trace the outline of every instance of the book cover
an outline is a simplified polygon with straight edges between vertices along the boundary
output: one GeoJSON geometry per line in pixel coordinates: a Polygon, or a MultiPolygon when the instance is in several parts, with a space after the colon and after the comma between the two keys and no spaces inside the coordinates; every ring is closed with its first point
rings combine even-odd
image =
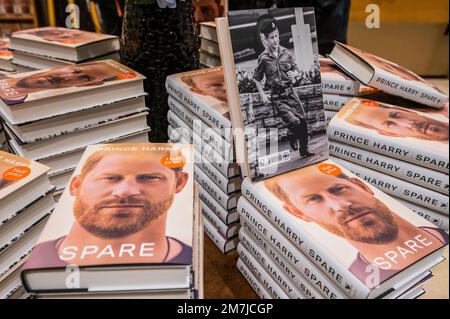
{"type": "Polygon", "coordinates": [[[400,96],[407,99],[433,107],[440,108],[444,106],[449,100],[448,96],[431,84],[413,72],[395,63],[348,45],[337,42],[329,57],[343,69],[364,84],[393,95],[400,96]]]}
{"type": "Polygon", "coordinates": [[[70,29],[58,27],[44,27],[33,29],[23,30],[12,33],[11,37],[14,39],[18,39],[44,43],[73,48],[78,48],[93,43],[118,38],[115,36],[105,34],[90,32],[74,29],[70,29]]]}
{"type": "MultiPolygon", "coordinates": [[[[427,265],[439,257],[435,256],[448,244],[448,234],[427,221],[376,188],[360,179],[347,170],[331,161],[327,161],[269,179],[263,182],[253,183],[249,179],[243,180],[243,194],[248,201],[284,235],[350,297],[357,298],[376,297],[393,287],[396,279],[405,278],[409,272],[420,271],[423,263],[427,265]],[[416,263],[420,270],[414,267],[416,263]]],[[[257,218],[246,212],[250,217],[257,218]]]]}
{"type": "Polygon", "coordinates": [[[145,78],[138,73],[123,65],[113,60],[96,61],[77,65],[71,65],[47,70],[16,74],[0,80],[0,98],[6,105],[10,106],[71,94],[77,93],[81,94],[99,87],[111,87],[134,81],[141,81],[145,78]]]}
{"type": "Polygon", "coordinates": [[[98,268],[115,266],[130,267],[134,265],[192,265],[192,255],[194,216],[194,192],[192,150],[190,145],[152,144],[108,144],[89,146],[83,156],[71,180],[24,267],[24,271],[48,269],[63,269],[69,265],[98,268]]]}
{"type": "Polygon", "coordinates": [[[226,141],[232,141],[232,135],[230,118],[224,77],[222,68],[213,68],[209,69],[196,70],[169,76],[166,81],[166,86],[168,93],[201,119],[204,122],[217,131],[222,134],[226,141]]]}
{"type": "Polygon", "coordinates": [[[197,23],[207,22],[211,22],[215,20],[215,18],[223,16],[227,9],[227,2],[229,1],[223,0],[192,0],[192,4],[194,11],[194,18],[197,23]]]}
{"type": "Polygon", "coordinates": [[[6,152],[0,151],[0,201],[7,196],[40,177],[48,172],[50,168],[41,164],[6,152]]]}
{"type": "Polygon", "coordinates": [[[332,139],[359,147],[375,153],[379,153],[391,157],[448,174],[449,170],[449,120],[448,115],[439,110],[434,112],[430,111],[424,112],[368,100],[355,98],[348,103],[333,119],[329,124],[328,135],[332,139]]]}
{"type": "Polygon", "coordinates": [[[222,58],[228,89],[231,115],[234,127],[243,130],[240,143],[236,142],[237,152],[244,156],[238,161],[246,167],[245,175],[251,177],[254,181],[264,179],[324,160],[328,156],[325,120],[317,42],[317,33],[313,8],[287,8],[283,9],[265,9],[230,11],[228,15],[229,42],[225,36],[220,42],[222,58]],[[275,139],[260,138],[267,135],[277,136],[275,139]]]}

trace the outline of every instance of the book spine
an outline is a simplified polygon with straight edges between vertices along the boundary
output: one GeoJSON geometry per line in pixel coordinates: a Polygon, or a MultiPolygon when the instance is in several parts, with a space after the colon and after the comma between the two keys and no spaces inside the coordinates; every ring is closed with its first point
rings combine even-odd
{"type": "Polygon", "coordinates": [[[390,94],[403,97],[404,98],[410,100],[436,108],[442,108],[448,101],[448,96],[440,92],[432,86],[426,86],[415,81],[402,80],[387,72],[379,72],[375,71],[375,73],[368,85],[376,88],[390,94]]]}
{"type": "Polygon", "coordinates": [[[240,178],[228,179],[226,178],[210,164],[208,164],[203,160],[199,161],[201,162],[196,162],[196,167],[204,172],[225,194],[232,194],[240,191],[241,187],[242,179],[240,178]]]}
{"type": "Polygon", "coordinates": [[[256,278],[252,273],[248,267],[246,265],[241,259],[238,259],[236,267],[247,281],[258,296],[262,299],[272,299],[271,295],[270,295],[262,285],[256,278]]]}
{"type": "Polygon", "coordinates": [[[290,216],[284,211],[273,204],[270,198],[266,198],[258,194],[250,180],[246,178],[243,183],[242,188],[243,195],[247,200],[243,198],[239,201],[238,213],[251,224],[254,223],[259,226],[263,225],[266,229],[272,225],[279,231],[275,233],[270,234],[265,238],[270,242],[283,240],[282,234],[286,236],[293,245],[311,261],[335,284],[347,295],[351,298],[363,299],[367,298],[370,292],[369,288],[340,263],[323,247],[317,241],[310,237],[300,224],[293,222],[290,216]],[[268,219],[269,223],[264,217],[268,219]]]}
{"type": "Polygon", "coordinates": [[[231,239],[237,236],[238,236],[239,231],[240,227],[240,224],[236,222],[236,223],[229,225],[227,225],[204,203],[201,204],[204,217],[214,226],[223,237],[227,239],[231,239]]]}
{"type": "MultiPolygon", "coordinates": [[[[239,233],[240,245],[246,248],[244,249],[261,264],[264,266],[267,271],[281,286],[290,297],[297,299],[289,294],[293,291],[302,297],[298,299],[324,299],[306,280],[287,264],[285,260],[279,258],[275,259],[270,256],[254,242],[249,237],[245,230],[241,229],[239,233]],[[281,270],[283,272],[283,276],[278,275],[281,270]],[[284,281],[278,280],[284,277],[284,281]],[[288,288],[292,286],[292,290],[288,288]]],[[[238,254],[239,252],[239,245],[238,247],[238,254]]]]}
{"type": "Polygon", "coordinates": [[[210,195],[224,208],[229,211],[235,209],[237,205],[237,200],[240,194],[235,194],[231,195],[227,194],[216,185],[201,169],[196,168],[194,171],[195,178],[204,189],[209,192],[210,195]]]}
{"type": "Polygon", "coordinates": [[[272,295],[273,299],[305,299],[305,297],[288,281],[284,275],[280,274],[280,271],[270,264],[267,260],[263,259],[256,260],[240,243],[237,248],[239,259],[243,261],[253,273],[256,278],[261,282],[268,292],[272,295]]]}
{"type": "Polygon", "coordinates": [[[362,130],[356,131],[348,126],[343,127],[336,125],[337,121],[332,120],[329,124],[328,131],[329,138],[343,143],[348,144],[376,153],[384,155],[404,161],[412,163],[438,171],[449,175],[449,160],[448,155],[442,154],[428,150],[420,150],[404,144],[399,140],[387,140],[378,135],[371,134],[362,130]]]}
{"type": "Polygon", "coordinates": [[[205,232],[208,236],[224,255],[233,250],[237,248],[238,242],[238,237],[233,238],[235,239],[228,240],[222,236],[220,234],[208,220],[204,220],[204,228],[205,232]]]}
{"type": "Polygon", "coordinates": [[[449,181],[448,176],[442,173],[426,168],[385,156],[376,154],[362,149],[338,142],[330,140],[329,149],[330,147],[330,155],[332,155],[353,163],[364,166],[411,183],[449,196],[449,181]]]}
{"type": "MultiPolygon", "coordinates": [[[[194,134],[194,136],[188,141],[182,134],[183,130],[176,129],[169,125],[168,130],[168,135],[173,143],[177,143],[194,144],[196,152],[195,154],[196,158],[203,158],[206,160],[206,163],[211,163],[224,177],[229,179],[241,176],[240,175],[240,169],[238,163],[231,163],[223,159],[215,150],[211,148],[207,148],[203,149],[201,153],[198,150],[200,137],[194,134]]],[[[196,159],[196,163],[200,162],[196,159]]]]}
{"type": "Polygon", "coordinates": [[[233,147],[232,143],[227,142],[223,137],[210,127],[203,122],[195,115],[191,112],[184,106],[172,97],[168,97],[168,102],[169,108],[183,121],[192,129],[193,133],[198,135],[207,145],[211,145],[218,153],[222,154],[222,157],[232,163],[235,159],[233,151],[233,147]]]}
{"type": "Polygon", "coordinates": [[[166,81],[166,88],[168,93],[181,103],[186,106],[204,122],[219,133],[226,141],[231,142],[233,141],[233,136],[231,122],[221,114],[196,97],[194,93],[190,92],[187,88],[181,86],[175,81],[175,77],[169,76],[166,81]]]}
{"type": "Polygon", "coordinates": [[[228,210],[222,207],[210,194],[210,193],[201,187],[200,186],[199,195],[202,202],[215,214],[227,225],[231,225],[239,220],[239,215],[236,210],[228,210]]]}
{"type": "Polygon", "coordinates": [[[289,267],[289,263],[299,275],[296,280],[300,280],[299,284],[302,285],[302,277],[306,279],[314,289],[309,289],[311,294],[315,291],[319,291],[322,296],[327,299],[348,299],[341,289],[325,276],[325,274],[315,265],[292,243],[279,233],[272,224],[268,221],[247,201],[243,200],[242,207],[240,213],[250,212],[255,218],[253,222],[246,216],[241,218],[242,232],[250,237],[240,237],[241,242],[245,242],[253,240],[261,248],[275,261],[283,268],[289,267]]]}
{"type": "Polygon", "coordinates": [[[410,183],[361,166],[338,158],[333,158],[336,162],[346,168],[365,181],[388,194],[411,202],[430,209],[443,214],[449,215],[449,197],[444,195],[410,183]]]}
{"type": "Polygon", "coordinates": [[[360,86],[358,82],[351,80],[341,79],[337,79],[333,77],[332,73],[326,74],[328,73],[322,73],[322,89],[323,93],[328,94],[334,94],[352,96],[356,96],[359,94],[359,90],[360,86]]]}
{"type": "Polygon", "coordinates": [[[346,105],[353,97],[351,96],[347,96],[335,94],[323,94],[324,104],[325,110],[334,111],[340,111],[342,107],[346,105]]]}
{"type": "Polygon", "coordinates": [[[407,207],[409,208],[417,214],[442,229],[446,231],[449,231],[449,217],[438,213],[429,209],[415,204],[401,199],[400,198],[396,198],[396,199],[407,207]]]}
{"type": "Polygon", "coordinates": [[[325,120],[327,124],[328,126],[329,124],[337,113],[338,112],[327,110],[324,111],[325,116],[325,120]]]}

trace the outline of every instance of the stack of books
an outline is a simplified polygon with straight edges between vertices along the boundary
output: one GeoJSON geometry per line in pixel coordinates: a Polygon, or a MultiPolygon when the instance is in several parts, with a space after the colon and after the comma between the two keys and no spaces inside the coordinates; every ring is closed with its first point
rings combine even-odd
{"type": "Polygon", "coordinates": [[[46,27],[19,31],[13,33],[10,38],[11,42],[11,48],[14,52],[13,63],[19,71],[23,72],[35,70],[41,70],[107,59],[112,59],[119,60],[119,56],[120,42],[117,36],[108,35],[78,30],[55,27],[46,27]]]}
{"type": "Polygon", "coordinates": [[[221,60],[217,34],[216,26],[215,22],[201,22],[200,25],[200,35],[199,33],[200,41],[200,63],[201,67],[205,68],[209,68],[218,67],[222,65],[221,60]]]}
{"type": "Polygon", "coordinates": [[[368,86],[362,85],[344,72],[330,59],[326,58],[320,58],[322,86],[324,100],[324,104],[327,123],[335,116],[338,111],[354,97],[362,97],[368,95],[375,94],[378,90],[375,89],[368,86]]]}
{"type": "Polygon", "coordinates": [[[202,298],[202,265],[203,261],[202,228],[197,185],[194,180],[194,170],[192,145],[184,145],[139,143],[135,144],[103,144],[88,147],[71,179],[71,188],[65,191],[21,271],[24,287],[34,298],[43,299],[78,298],[88,299],[119,298],[172,298],[181,299],[202,298]]]}
{"type": "Polygon", "coordinates": [[[412,72],[398,65],[354,48],[338,44],[331,56],[345,70],[364,83],[363,77],[368,77],[358,66],[358,62],[343,63],[343,53],[348,52],[373,70],[371,85],[388,95],[402,97],[407,103],[401,102],[404,107],[361,98],[355,98],[349,101],[332,120],[329,125],[328,133],[331,140],[330,147],[331,155],[337,157],[341,164],[368,182],[400,200],[420,215],[446,231],[449,231],[449,153],[448,149],[449,131],[448,97],[430,84],[412,72]]]}
{"type": "MultiPolygon", "coordinates": [[[[216,20],[233,129],[244,131],[241,137],[235,134],[236,149],[244,180],[241,187],[242,195],[237,204],[241,220],[238,269],[261,298],[282,299],[338,299],[365,298],[402,299],[416,298],[424,293],[424,283],[431,278],[431,269],[443,260],[444,250],[448,243],[448,234],[391,197],[329,158],[329,143],[326,130],[322,130],[326,120],[322,89],[313,8],[285,8],[241,11],[230,11],[228,17],[216,20]],[[277,132],[275,140],[271,133],[263,146],[259,138],[267,135],[268,130],[277,132]],[[260,31],[260,37],[253,38],[256,31],[260,31]]],[[[394,121],[404,115],[395,111],[385,110],[394,121]]],[[[434,126],[419,127],[432,130],[437,137],[442,127],[434,126]]],[[[362,121],[366,126],[377,122],[377,116],[362,121]]],[[[346,94],[355,96],[361,94],[359,89],[346,94]]]]}
{"type": "Polygon", "coordinates": [[[205,217],[205,232],[224,254],[236,248],[238,240],[237,236],[240,227],[238,214],[236,210],[237,204],[240,194],[242,180],[240,168],[235,161],[235,154],[231,124],[222,68],[210,68],[172,75],[167,78],[166,84],[169,95],[168,104],[170,108],[168,113],[169,127],[169,136],[172,142],[194,143],[195,147],[195,172],[196,178],[200,185],[200,195],[202,210],[205,217]]]}
{"type": "Polygon", "coordinates": [[[17,298],[25,298],[27,295],[21,284],[20,275],[20,269],[28,257],[31,250],[55,206],[54,200],[52,195],[54,188],[50,183],[47,174],[49,168],[33,161],[0,151],[0,299],[17,298]]]}
{"type": "Polygon", "coordinates": [[[10,49],[10,42],[9,38],[0,38],[0,76],[9,74],[10,73],[15,71],[15,67],[12,63],[13,57],[13,55],[10,49]]]}
{"type": "Polygon", "coordinates": [[[370,298],[397,299],[416,298],[424,293],[423,284],[432,277],[430,269],[442,261],[443,250],[448,243],[448,234],[414,213],[408,208],[334,162],[326,161],[257,183],[245,178],[242,188],[243,194],[238,205],[242,226],[240,237],[241,241],[239,269],[245,274],[252,273],[257,278],[246,278],[267,298],[347,299],[351,298],[360,299],[370,298]]]}
{"type": "Polygon", "coordinates": [[[16,74],[0,81],[0,112],[4,122],[4,128],[12,151],[21,156],[26,157],[50,167],[50,180],[57,188],[56,196],[61,194],[80,159],[86,145],[109,142],[148,142],[147,109],[145,103],[145,94],[143,84],[143,76],[113,60],[104,60],[27,73],[16,74]]]}

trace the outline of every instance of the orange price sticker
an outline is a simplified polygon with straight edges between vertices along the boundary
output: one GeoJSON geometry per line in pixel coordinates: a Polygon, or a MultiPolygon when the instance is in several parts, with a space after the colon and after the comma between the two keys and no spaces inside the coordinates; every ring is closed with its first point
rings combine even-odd
{"type": "Polygon", "coordinates": [[[377,107],[381,104],[379,102],[368,100],[362,100],[361,103],[363,106],[372,107],[377,107]]]}
{"type": "Polygon", "coordinates": [[[128,73],[122,73],[117,76],[120,79],[131,79],[136,77],[137,75],[135,73],[131,72],[126,72],[128,73]]]}
{"type": "Polygon", "coordinates": [[[172,154],[166,156],[161,159],[161,164],[165,167],[172,169],[176,169],[184,167],[186,164],[186,159],[183,155],[177,154],[172,154]]]}
{"type": "Polygon", "coordinates": [[[337,176],[341,174],[342,173],[341,169],[337,166],[332,164],[322,164],[319,166],[319,170],[323,173],[328,175],[337,176]]]}
{"type": "Polygon", "coordinates": [[[16,182],[21,180],[26,177],[30,175],[31,171],[32,170],[28,167],[24,166],[17,166],[9,169],[4,172],[2,177],[6,180],[16,182]]]}

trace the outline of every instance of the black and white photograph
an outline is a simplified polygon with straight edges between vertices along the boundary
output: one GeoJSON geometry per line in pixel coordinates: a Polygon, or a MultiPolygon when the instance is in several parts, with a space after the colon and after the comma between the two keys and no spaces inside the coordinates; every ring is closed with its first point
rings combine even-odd
{"type": "Polygon", "coordinates": [[[317,33],[313,8],[287,8],[285,9],[265,9],[234,11],[228,15],[237,79],[248,149],[251,175],[254,181],[261,180],[325,160],[328,155],[328,145],[321,84],[317,33]]]}

